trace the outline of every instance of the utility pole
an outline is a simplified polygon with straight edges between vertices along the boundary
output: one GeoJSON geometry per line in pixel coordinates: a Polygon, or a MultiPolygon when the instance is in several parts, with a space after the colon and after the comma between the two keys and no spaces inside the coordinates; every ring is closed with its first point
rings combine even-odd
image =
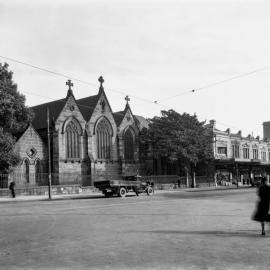
{"type": "Polygon", "coordinates": [[[48,138],[48,191],[49,199],[51,199],[51,160],[50,143],[50,128],[49,113],[49,109],[47,106],[47,128],[48,134],[47,132],[48,138]]]}

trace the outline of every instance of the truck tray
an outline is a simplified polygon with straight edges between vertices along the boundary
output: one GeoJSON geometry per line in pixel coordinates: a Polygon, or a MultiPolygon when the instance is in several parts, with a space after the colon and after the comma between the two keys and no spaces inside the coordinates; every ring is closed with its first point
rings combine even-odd
{"type": "Polygon", "coordinates": [[[99,189],[102,189],[112,187],[135,187],[139,188],[141,183],[140,181],[124,180],[105,180],[101,181],[96,181],[94,182],[94,186],[99,189]]]}

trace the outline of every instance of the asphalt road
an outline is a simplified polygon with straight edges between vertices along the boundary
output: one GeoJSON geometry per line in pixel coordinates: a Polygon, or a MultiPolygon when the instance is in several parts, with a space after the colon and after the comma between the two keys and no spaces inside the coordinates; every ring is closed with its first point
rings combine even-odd
{"type": "Polygon", "coordinates": [[[270,232],[264,237],[260,235],[260,224],[252,221],[250,217],[255,208],[256,196],[255,189],[189,192],[183,191],[158,194],[151,197],[142,195],[123,198],[104,198],[49,201],[7,202],[0,203],[0,269],[6,269],[270,269],[270,232]]]}

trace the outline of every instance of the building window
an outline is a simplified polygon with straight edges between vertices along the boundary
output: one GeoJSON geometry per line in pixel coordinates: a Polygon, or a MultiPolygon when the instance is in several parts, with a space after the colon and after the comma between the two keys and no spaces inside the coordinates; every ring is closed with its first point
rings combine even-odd
{"type": "Polygon", "coordinates": [[[80,146],[79,148],[80,142],[80,137],[79,132],[77,127],[73,121],[72,121],[70,122],[69,122],[66,128],[66,154],[67,158],[80,158],[80,146]]]}
{"type": "Polygon", "coordinates": [[[233,158],[239,158],[240,156],[239,145],[232,145],[233,158]]]}
{"type": "Polygon", "coordinates": [[[223,155],[227,155],[227,147],[218,147],[217,150],[218,150],[218,154],[223,155]]]}
{"type": "Polygon", "coordinates": [[[99,122],[96,130],[97,142],[97,149],[98,159],[108,159],[110,158],[111,146],[111,137],[110,130],[108,122],[104,119],[99,122]]]}
{"type": "Polygon", "coordinates": [[[127,129],[124,136],[124,154],[125,160],[134,160],[134,139],[132,133],[130,129],[127,129]]]}
{"type": "Polygon", "coordinates": [[[35,182],[39,184],[41,181],[41,164],[40,160],[36,160],[35,169],[35,182]]]}
{"type": "Polygon", "coordinates": [[[261,151],[261,159],[264,161],[266,161],[266,152],[265,151],[261,151]]]}
{"type": "Polygon", "coordinates": [[[270,151],[268,151],[268,161],[270,161],[270,151]]]}
{"type": "Polygon", "coordinates": [[[29,160],[27,159],[25,159],[23,165],[23,172],[24,178],[27,184],[28,183],[30,182],[29,169],[29,160]]]}
{"type": "Polygon", "coordinates": [[[249,148],[243,148],[243,158],[245,159],[249,159],[249,148]]]}
{"type": "Polygon", "coordinates": [[[258,159],[258,149],[253,149],[253,159],[259,160],[258,159]]]}

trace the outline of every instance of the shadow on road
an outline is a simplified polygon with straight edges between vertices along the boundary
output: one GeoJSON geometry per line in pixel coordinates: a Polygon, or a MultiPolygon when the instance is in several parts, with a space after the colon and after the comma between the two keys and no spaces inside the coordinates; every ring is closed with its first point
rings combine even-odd
{"type": "Polygon", "coordinates": [[[197,231],[177,230],[155,230],[153,231],[144,231],[144,233],[163,234],[173,234],[192,235],[207,235],[212,236],[231,237],[248,237],[257,238],[262,236],[259,234],[259,230],[255,230],[235,231],[197,231]]]}

